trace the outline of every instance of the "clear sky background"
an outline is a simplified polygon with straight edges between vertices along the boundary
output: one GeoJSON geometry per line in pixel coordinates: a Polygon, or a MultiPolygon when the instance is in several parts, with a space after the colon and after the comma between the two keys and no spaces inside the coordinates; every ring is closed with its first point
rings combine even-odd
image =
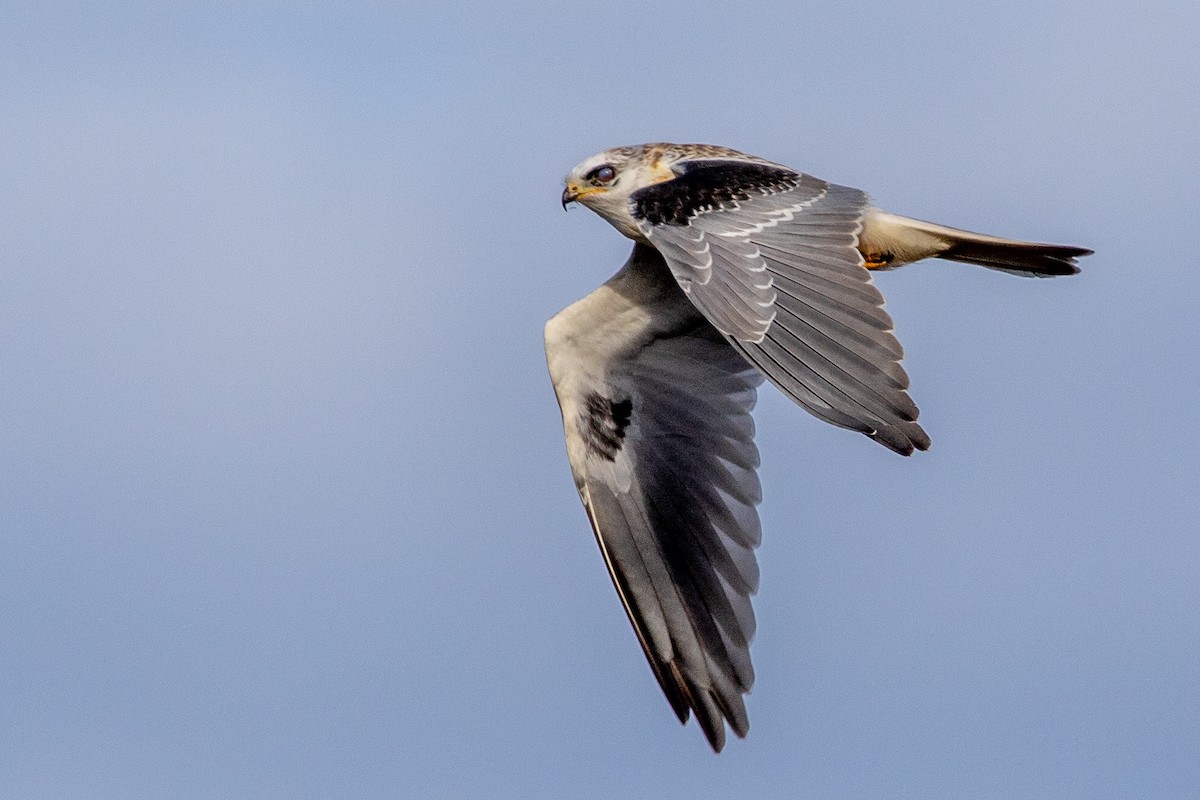
{"type": "Polygon", "coordinates": [[[0,796],[15,798],[716,798],[1193,798],[1200,783],[1200,476],[1196,454],[1200,142],[1200,4],[1050,2],[470,4],[0,4],[0,796]],[[909,459],[814,419],[767,387],[757,413],[765,495],[751,735],[714,757],[694,724],[681,728],[661,696],[617,601],[570,479],[541,342],[543,320],[607,278],[627,256],[628,242],[592,213],[559,209],[562,176],[581,158],[608,146],[658,140],[724,143],[869,192],[886,209],[965,228],[1096,248],[1077,278],[1037,281],[936,261],[881,275],[933,450],[909,459]]]}

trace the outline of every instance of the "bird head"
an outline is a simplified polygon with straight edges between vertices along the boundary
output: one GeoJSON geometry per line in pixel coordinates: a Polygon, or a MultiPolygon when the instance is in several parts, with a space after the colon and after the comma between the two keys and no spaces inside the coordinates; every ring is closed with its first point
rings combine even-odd
{"type": "Polygon", "coordinates": [[[567,177],[562,197],[563,208],[574,201],[591,209],[609,222],[627,237],[641,241],[646,241],[631,214],[629,201],[632,194],[645,187],[677,177],[671,167],[675,160],[670,152],[671,146],[663,144],[651,144],[612,148],[591,156],[578,164],[567,177]]]}

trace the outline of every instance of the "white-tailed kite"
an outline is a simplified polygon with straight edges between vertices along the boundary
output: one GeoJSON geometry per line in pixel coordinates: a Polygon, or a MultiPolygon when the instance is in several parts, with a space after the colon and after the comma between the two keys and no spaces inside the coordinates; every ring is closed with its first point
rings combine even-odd
{"type": "Polygon", "coordinates": [[[760,541],[758,455],[751,412],[764,377],[814,416],[866,435],[904,456],[929,447],[901,365],[902,350],[869,272],[936,256],[1025,275],[1048,276],[1078,273],[1075,258],[1092,253],[1084,248],[1001,239],[898,216],[874,207],[866,194],[724,147],[657,143],[606,150],[581,162],[568,176],[561,203],[580,202],[635,242],[630,259],[606,284],[550,319],[545,330],[547,361],[562,414],[571,471],[614,584],[660,686],[682,723],[693,710],[713,750],[723,749],[726,723],[743,738],[750,726],[743,698],[755,679],[748,648],[756,626],[750,601],[760,578],[754,551],[760,541]]]}

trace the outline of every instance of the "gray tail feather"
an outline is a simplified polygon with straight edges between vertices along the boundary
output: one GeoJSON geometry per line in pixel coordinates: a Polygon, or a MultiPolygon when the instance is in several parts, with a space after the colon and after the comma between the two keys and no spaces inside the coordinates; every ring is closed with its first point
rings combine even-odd
{"type": "Polygon", "coordinates": [[[873,208],[866,217],[860,245],[864,253],[883,253],[895,258],[896,266],[929,257],[934,257],[975,264],[1020,275],[1045,277],[1079,273],[1076,258],[1092,254],[1092,250],[1080,247],[1023,241],[987,235],[896,215],[873,208]]]}
{"type": "Polygon", "coordinates": [[[974,239],[964,236],[956,237],[949,248],[938,254],[939,258],[979,265],[1024,276],[1047,277],[1077,274],[1080,270],[1075,259],[1094,253],[1091,249],[1062,245],[1000,240],[991,237],[974,239]]]}

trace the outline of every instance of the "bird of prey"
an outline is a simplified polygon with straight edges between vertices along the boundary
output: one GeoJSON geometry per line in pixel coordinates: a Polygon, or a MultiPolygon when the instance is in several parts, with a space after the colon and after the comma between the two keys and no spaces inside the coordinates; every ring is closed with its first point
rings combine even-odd
{"type": "Polygon", "coordinates": [[[760,541],[758,457],[751,412],[764,377],[815,417],[864,434],[903,456],[930,446],[900,362],[903,353],[870,273],[933,256],[1035,277],[1078,273],[1075,258],[1092,253],[1086,248],[1008,240],[901,217],[874,207],[866,194],[739,151],[711,145],[656,143],[605,150],[582,161],[567,177],[562,206],[575,202],[590,208],[635,242],[627,262],[606,284],[551,318],[545,329],[547,362],[563,418],[567,452],[575,483],[616,589],[659,685],[682,723],[693,711],[714,752],[725,746],[725,725],[744,738],[749,724],[743,697],[755,679],[748,648],[756,627],[750,599],[757,589],[759,573],[754,551],[760,541]]]}

